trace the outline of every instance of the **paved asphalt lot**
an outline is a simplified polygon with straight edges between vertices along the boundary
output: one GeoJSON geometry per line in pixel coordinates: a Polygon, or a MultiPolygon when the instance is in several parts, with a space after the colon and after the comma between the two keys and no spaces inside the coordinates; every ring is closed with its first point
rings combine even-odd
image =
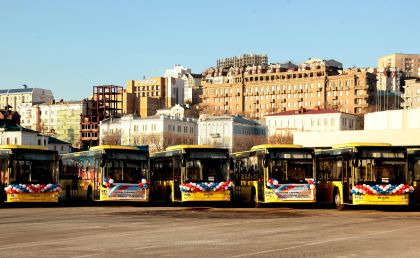
{"type": "Polygon", "coordinates": [[[92,207],[0,207],[0,257],[150,257],[154,256],[187,257],[420,257],[420,212],[385,210],[354,209],[339,211],[333,209],[289,208],[216,208],[194,207],[142,207],[107,205],[96,205],[92,207]]]}

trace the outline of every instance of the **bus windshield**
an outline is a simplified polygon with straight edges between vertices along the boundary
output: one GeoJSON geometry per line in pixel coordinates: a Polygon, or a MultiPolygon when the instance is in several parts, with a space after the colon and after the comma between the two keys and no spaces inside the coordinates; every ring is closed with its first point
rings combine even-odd
{"type": "Polygon", "coordinates": [[[310,161],[288,160],[275,160],[271,159],[269,165],[269,173],[267,177],[277,179],[281,183],[306,183],[305,179],[309,178],[313,178],[313,163],[310,161]]]}
{"type": "Polygon", "coordinates": [[[228,180],[228,168],[227,159],[226,158],[222,159],[186,159],[186,167],[185,182],[220,182],[228,180]]]}
{"type": "Polygon", "coordinates": [[[405,182],[405,165],[406,165],[404,161],[384,161],[372,159],[363,159],[359,161],[359,165],[356,169],[355,177],[358,184],[364,183],[381,184],[397,184],[405,182]]]}
{"type": "Polygon", "coordinates": [[[10,182],[13,184],[20,184],[18,183],[27,184],[42,184],[57,183],[56,168],[55,162],[51,161],[35,160],[13,160],[11,165],[11,169],[10,182]]]}
{"type": "Polygon", "coordinates": [[[104,177],[107,177],[113,179],[115,183],[139,183],[143,179],[148,179],[148,167],[146,161],[128,160],[118,160],[115,159],[111,160],[106,160],[104,171],[104,177]]]}

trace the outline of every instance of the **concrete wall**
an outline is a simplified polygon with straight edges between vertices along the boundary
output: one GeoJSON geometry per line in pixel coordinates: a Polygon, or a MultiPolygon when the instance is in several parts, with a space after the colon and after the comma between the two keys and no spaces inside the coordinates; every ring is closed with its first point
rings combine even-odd
{"type": "Polygon", "coordinates": [[[379,112],[369,113],[365,115],[364,122],[364,126],[365,130],[386,130],[409,129],[420,129],[420,109],[410,109],[408,110],[394,110],[379,112]]]}
{"type": "Polygon", "coordinates": [[[364,130],[350,131],[328,132],[298,132],[294,133],[293,144],[300,144],[306,147],[330,147],[335,144],[354,142],[366,142],[389,143],[393,145],[410,146],[420,146],[420,128],[416,129],[392,130],[364,130]]]}

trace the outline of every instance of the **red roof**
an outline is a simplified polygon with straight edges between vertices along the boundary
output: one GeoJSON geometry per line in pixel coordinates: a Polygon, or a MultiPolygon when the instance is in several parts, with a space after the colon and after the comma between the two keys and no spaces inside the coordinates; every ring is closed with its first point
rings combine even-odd
{"type": "Polygon", "coordinates": [[[319,114],[338,113],[345,113],[334,109],[315,109],[309,110],[303,109],[300,109],[296,110],[292,110],[276,113],[270,114],[265,116],[278,116],[297,115],[305,115],[310,114],[308,115],[315,114],[319,114]]]}

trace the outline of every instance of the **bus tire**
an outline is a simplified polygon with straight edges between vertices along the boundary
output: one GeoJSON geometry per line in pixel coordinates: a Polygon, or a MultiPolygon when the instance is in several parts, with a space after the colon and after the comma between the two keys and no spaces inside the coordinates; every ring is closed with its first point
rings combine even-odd
{"type": "Polygon", "coordinates": [[[343,210],[345,208],[344,204],[341,203],[341,198],[339,189],[336,188],[334,192],[333,199],[335,208],[339,210],[343,210]]]}
{"type": "Polygon", "coordinates": [[[70,187],[71,186],[67,185],[65,191],[65,196],[66,200],[70,200],[71,198],[71,192],[70,187]]]}
{"type": "Polygon", "coordinates": [[[92,188],[93,187],[89,186],[87,192],[87,197],[86,195],[87,199],[87,202],[91,202],[93,201],[93,197],[92,193],[93,194],[92,188]]]}
{"type": "Polygon", "coordinates": [[[256,193],[255,188],[252,188],[251,191],[251,196],[250,203],[251,207],[256,208],[258,208],[259,204],[258,202],[256,193]]]}

